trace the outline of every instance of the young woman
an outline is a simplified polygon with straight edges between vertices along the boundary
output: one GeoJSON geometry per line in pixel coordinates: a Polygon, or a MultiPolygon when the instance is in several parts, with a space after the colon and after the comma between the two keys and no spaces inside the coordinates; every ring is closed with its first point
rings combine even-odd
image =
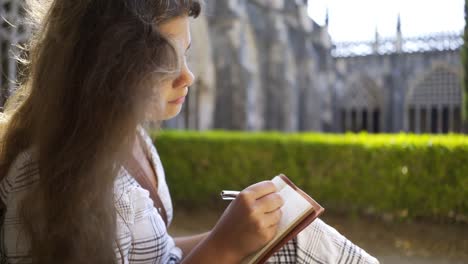
{"type": "MultiPolygon", "coordinates": [[[[178,114],[194,78],[187,65],[185,57],[191,42],[189,17],[198,17],[201,7],[197,0],[113,0],[49,1],[29,0],[29,13],[35,29],[25,57],[23,82],[14,97],[10,98],[2,118],[2,136],[0,156],[0,205],[2,220],[0,242],[1,263],[221,263],[240,263],[242,259],[268,242],[275,233],[283,202],[270,181],[261,182],[248,187],[232,202],[211,232],[190,237],[172,238],[165,229],[172,219],[172,206],[161,163],[155,149],[142,124],[148,121],[160,121],[171,118],[178,114]],[[158,192],[156,198],[135,179],[140,175],[158,192]]],[[[378,263],[377,261],[320,220],[316,221],[270,259],[270,263],[378,263]]]]}

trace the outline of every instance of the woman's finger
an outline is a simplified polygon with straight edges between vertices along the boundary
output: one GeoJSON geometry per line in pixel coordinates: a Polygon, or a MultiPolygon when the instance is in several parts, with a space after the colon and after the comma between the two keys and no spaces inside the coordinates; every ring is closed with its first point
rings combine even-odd
{"type": "Polygon", "coordinates": [[[282,197],[277,193],[275,192],[276,193],[271,193],[260,198],[256,200],[256,207],[262,212],[267,213],[272,212],[280,208],[284,205],[284,201],[282,197]]]}
{"type": "Polygon", "coordinates": [[[282,216],[282,212],[280,208],[276,210],[265,214],[265,220],[264,218],[265,224],[266,227],[270,228],[278,225],[280,221],[282,216]]]}
{"type": "Polygon", "coordinates": [[[270,181],[264,181],[257,183],[250,186],[242,191],[248,193],[251,198],[254,199],[258,199],[264,196],[277,191],[276,186],[270,181]]]}

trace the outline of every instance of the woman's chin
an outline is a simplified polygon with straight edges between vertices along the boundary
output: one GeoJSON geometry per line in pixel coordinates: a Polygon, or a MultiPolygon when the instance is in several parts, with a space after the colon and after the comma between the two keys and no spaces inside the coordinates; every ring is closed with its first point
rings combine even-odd
{"type": "Polygon", "coordinates": [[[154,112],[147,117],[147,120],[150,121],[156,122],[165,121],[171,119],[175,117],[181,112],[182,106],[176,105],[172,106],[167,106],[165,110],[163,115],[162,115],[159,113],[154,113],[154,112]]]}
{"type": "Polygon", "coordinates": [[[181,111],[181,107],[177,107],[177,109],[176,110],[174,106],[174,109],[166,109],[165,114],[161,121],[163,121],[171,119],[177,116],[181,111]]]}

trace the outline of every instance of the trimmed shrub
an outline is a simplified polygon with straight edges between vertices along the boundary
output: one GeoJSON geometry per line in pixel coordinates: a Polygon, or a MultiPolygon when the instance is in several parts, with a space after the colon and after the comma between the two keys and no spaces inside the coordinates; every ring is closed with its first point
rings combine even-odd
{"type": "Polygon", "coordinates": [[[212,131],[206,132],[166,131],[152,135],[163,162],[174,202],[177,206],[200,207],[214,206],[219,203],[219,192],[223,189],[242,189],[253,183],[269,179],[280,173],[284,173],[327,209],[343,212],[364,212],[379,215],[385,214],[402,218],[412,218],[419,217],[443,220],[452,219],[466,221],[468,214],[468,137],[460,135],[449,135],[445,136],[400,134],[390,135],[349,134],[341,135],[309,133],[288,134],[272,132],[257,133],[212,131]]]}

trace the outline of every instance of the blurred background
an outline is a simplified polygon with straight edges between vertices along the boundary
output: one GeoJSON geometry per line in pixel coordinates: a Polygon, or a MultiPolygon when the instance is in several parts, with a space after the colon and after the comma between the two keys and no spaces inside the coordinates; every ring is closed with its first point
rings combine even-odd
{"type": "MultiPolygon", "coordinates": [[[[342,132],[346,131],[391,132],[439,133],[462,132],[462,66],[460,52],[463,41],[463,29],[464,25],[463,0],[399,1],[380,0],[376,1],[366,0],[341,1],[337,0],[239,0],[219,1],[207,0],[204,15],[193,23],[193,44],[190,61],[197,80],[191,89],[183,114],[165,125],[170,128],[203,130],[212,129],[342,132]]],[[[1,50],[0,106],[15,88],[16,62],[10,58],[14,47],[28,38],[28,29],[21,24],[21,0],[2,0],[1,50]]]]}
{"type": "Polygon", "coordinates": [[[167,124],[172,128],[304,131],[340,132],[349,131],[387,132],[444,133],[461,131],[461,68],[460,48],[463,43],[462,32],[464,24],[462,0],[436,1],[362,1],[327,1],[323,0],[307,1],[292,0],[288,1],[207,1],[206,17],[195,21],[193,30],[194,46],[192,61],[198,80],[191,93],[185,114],[167,124]]]}
{"type": "MultiPolygon", "coordinates": [[[[197,78],[180,115],[164,124],[164,131],[153,135],[165,166],[176,209],[176,218],[171,230],[175,234],[195,233],[211,228],[226,205],[215,202],[217,191],[225,188],[240,189],[256,181],[272,178],[277,172],[285,172],[327,209],[323,219],[380,259],[382,263],[468,263],[468,142],[463,112],[468,109],[463,99],[466,90],[465,77],[465,0],[206,0],[204,15],[193,21],[190,65],[197,78]]],[[[13,58],[19,44],[27,40],[30,29],[23,23],[22,0],[0,0],[1,15],[0,38],[0,107],[16,88],[17,63],[13,58]]]]}

